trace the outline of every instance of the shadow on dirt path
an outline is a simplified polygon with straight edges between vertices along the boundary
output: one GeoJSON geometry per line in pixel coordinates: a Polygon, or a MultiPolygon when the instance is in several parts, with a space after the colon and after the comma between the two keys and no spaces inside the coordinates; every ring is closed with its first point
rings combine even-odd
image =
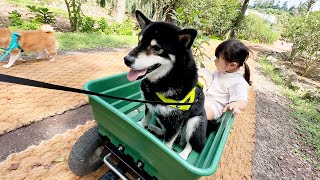
{"type": "Polygon", "coordinates": [[[4,161],[10,154],[20,152],[26,149],[32,145],[37,145],[41,142],[52,138],[54,135],[63,133],[70,129],[74,129],[78,125],[82,125],[89,121],[94,119],[92,113],[91,106],[86,105],[81,107],[74,110],[70,110],[62,114],[47,118],[39,122],[34,123],[28,126],[23,127],[0,136],[0,162],[4,161]]]}

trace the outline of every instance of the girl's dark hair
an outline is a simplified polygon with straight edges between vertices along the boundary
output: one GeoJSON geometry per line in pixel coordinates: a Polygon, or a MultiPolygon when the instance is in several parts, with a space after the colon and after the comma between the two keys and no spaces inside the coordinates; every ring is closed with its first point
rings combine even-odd
{"type": "Polygon", "coordinates": [[[250,86],[251,85],[250,76],[250,71],[249,67],[246,62],[249,56],[249,51],[250,51],[243,43],[238,40],[232,39],[233,40],[229,40],[225,41],[218,45],[215,52],[215,55],[218,59],[221,55],[223,59],[230,63],[235,62],[239,64],[239,66],[243,66],[244,65],[245,70],[244,77],[250,86]]]}

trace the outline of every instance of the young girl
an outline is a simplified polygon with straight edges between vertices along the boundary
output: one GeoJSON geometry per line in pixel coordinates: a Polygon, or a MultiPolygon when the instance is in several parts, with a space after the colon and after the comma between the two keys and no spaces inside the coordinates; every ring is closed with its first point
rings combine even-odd
{"type": "Polygon", "coordinates": [[[208,70],[203,68],[198,70],[199,76],[199,81],[204,84],[205,100],[205,109],[208,120],[214,120],[220,117],[226,110],[232,111],[232,113],[236,115],[240,113],[246,107],[247,103],[247,96],[248,86],[251,85],[250,78],[250,71],[246,61],[249,55],[249,50],[244,44],[237,40],[228,40],[223,42],[216,48],[215,55],[215,65],[217,69],[212,75],[208,70]],[[245,70],[244,75],[240,70],[240,66],[244,66],[245,70]]]}

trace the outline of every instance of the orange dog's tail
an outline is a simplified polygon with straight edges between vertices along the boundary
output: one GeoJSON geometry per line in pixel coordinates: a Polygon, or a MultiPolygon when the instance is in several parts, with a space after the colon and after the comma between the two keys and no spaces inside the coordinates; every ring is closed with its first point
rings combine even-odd
{"type": "Polygon", "coordinates": [[[41,25],[39,29],[44,32],[48,33],[52,33],[55,32],[53,27],[47,24],[43,24],[45,25],[41,25]]]}

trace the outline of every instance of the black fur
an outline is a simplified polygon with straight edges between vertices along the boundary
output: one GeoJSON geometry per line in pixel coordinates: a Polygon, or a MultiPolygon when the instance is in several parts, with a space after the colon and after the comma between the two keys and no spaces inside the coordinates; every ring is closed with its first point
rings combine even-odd
{"type": "MultiPolygon", "coordinates": [[[[136,11],[136,16],[142,30],[140,34],[142,38],[139,42],[138,46],[133,49],[124,59],[127,66],[131,67],[134,63],[140,54],[159,56],[165,59],[163,61],[170,61],[173,65],[168,72],[168,73],[154,81],[149,80],[148,77],[142,80],[141,89],[146,100],[155,101],[161,101],[155,93],[155,92],[166,93],[166,97],[171,99],[180,100],[184,98],[195,86],[196,88],[196,100],[189,110],[183,111],[175,109],[167,114],[155,111],[159,121],[165,128],[164,140],[167,142],[179,131],[179,136],[185,136],[185,126],[190,118],[197,116],[200,118],[199,123],[194,126],[194,130],[189,141],[193,149],[200,152],[204,146],[206,138],[207,121],[204,109],[204,95],[202,89],[197,86],[198,77],[196,65],[190,48],[197,34],[196,30],[190,29],[186,29],[182,30],[178,27],[172,24],[164,22],[154,22],[147,19],[140,11],[136,11]],[[157,44],[154,46],[150,45],[152,40],[156,40],[157,44]],[[175,60],[170,57],[170,55],[175,57],[175,60]]],[[[156,108],[163,105],[159,105],[153,104],[146,107],[146,116],[150,116],[150,107],[156,108]]],[[[148,72],[158,67],[159,66],[155,66],[149,69],[148,72]]],[[[181,145],[186,144],[182,142],[181,145]]]]}

